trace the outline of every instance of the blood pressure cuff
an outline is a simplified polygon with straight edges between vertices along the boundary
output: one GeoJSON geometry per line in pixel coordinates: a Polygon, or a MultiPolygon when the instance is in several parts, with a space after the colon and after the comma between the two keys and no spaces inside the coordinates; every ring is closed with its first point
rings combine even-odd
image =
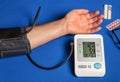
{"type": "Polygon", "coordinates": [[[31,49],[29,41],[27,38],[26,34],[22,35],[24,33],[25,33],[26,30],[23,28],[8,28],[4,29],[0,29],[0,58],[10,57],[13,56],[17,56],[23,54],[27,54],[31,52],[31,49]]]}

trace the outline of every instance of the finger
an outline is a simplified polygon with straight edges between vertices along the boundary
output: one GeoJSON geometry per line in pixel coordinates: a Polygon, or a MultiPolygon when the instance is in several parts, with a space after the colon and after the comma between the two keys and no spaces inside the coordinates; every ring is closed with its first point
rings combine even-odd
{"type": "Polygon", "coordinates": [[[101,18],[100,20],[98,20],[92,24],[94,28],[95,27],[96,27],[100,25],[103,21],[101,18]]]}
{"type": "Polygon", "coordinates": [[[99,15],[99,16],[89,19],[88,22],[90,24],[96,22],[98,20],[100,20],[104,18],[104,15],[99,15]]]}
{"type": "Polygon", "coordinates": [[[102,29],[100,26],[99,27],[91,29],[91,33],[97,32],[98,31],[102,29]]]}
{"type": "Polygon", "coordinates": [[[103,19],[104,17],[104,15],[102,14],[98,16],[98,19],[103,19]]]}
{"type": "Polygon", "coordinates": [[[90,10],[84,9],[75,9],[75,11],[79,14],[87,14],[89,11],[90,10]]]}
{"type": "Polygon", "coordinates": [[[95,22],[99,19],[96,17],[88,20],[88,24],[90,24],[95,22]]]}
{"type": "Polygon", "coordinates": [[[92,18],[98,15],[99,13],[99,11],[95,11],[95,12],[90,13],[90,17],[92,18]]]}
{"type": "Polygon", "coordinates": [[[88,30],[88,33],[94,33],[102,29],[100,26],[99,27],[93,28],[88,30]]]}
{"type": "Polygon", "coordinates": [[[86,14],[87,19],[93,18],[94,17],[98,15],[99,13],[99,11],[96,11],[89,14],[86,14]]]}
{"type": "Polygon", "coordinates": [[[97,21],[93,23],[88,25],[89,28],[91,29],[100,25],[103,21],[102,19],[98,20],[97,21]]]}

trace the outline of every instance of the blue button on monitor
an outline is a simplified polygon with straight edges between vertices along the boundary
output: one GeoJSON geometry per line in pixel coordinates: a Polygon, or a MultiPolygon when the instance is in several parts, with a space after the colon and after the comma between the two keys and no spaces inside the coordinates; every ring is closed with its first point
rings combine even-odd
{"type": "Polygon", "coordinates": [[[101,68],[101,64],[99,63],[95,63],[94,66],[94,68],[99,69],[101,68]]]}

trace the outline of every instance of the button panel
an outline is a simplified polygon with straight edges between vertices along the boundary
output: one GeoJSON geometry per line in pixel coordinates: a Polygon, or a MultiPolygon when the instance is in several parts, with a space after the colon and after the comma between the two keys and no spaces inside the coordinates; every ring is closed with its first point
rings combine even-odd
{"type": "Polygon", "coordinates": [[[92,68],[99,69],[103,66],[99,63],[95,63],[94,65],[78,65],[78,68],[80,68],[87,69],[85,68],[91,69],[92,68]]]}

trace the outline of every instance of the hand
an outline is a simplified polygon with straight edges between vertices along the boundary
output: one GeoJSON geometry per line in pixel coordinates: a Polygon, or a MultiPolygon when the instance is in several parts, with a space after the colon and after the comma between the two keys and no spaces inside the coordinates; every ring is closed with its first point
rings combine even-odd
{"type": "Polygon", "coordinates": [[[72,34],[85,33],[93,33],[98,31],[102,28],[99,26],[103,21],[103,19],[104,15],[98,15],[99,13],[99,11],[97,11],[89,13],[89,11],[85,9],[75,9],[77,10],[73,10],[70,12],[64,17],[65,19],[66,31],[67,29],[68,34],[72,34]]]}

